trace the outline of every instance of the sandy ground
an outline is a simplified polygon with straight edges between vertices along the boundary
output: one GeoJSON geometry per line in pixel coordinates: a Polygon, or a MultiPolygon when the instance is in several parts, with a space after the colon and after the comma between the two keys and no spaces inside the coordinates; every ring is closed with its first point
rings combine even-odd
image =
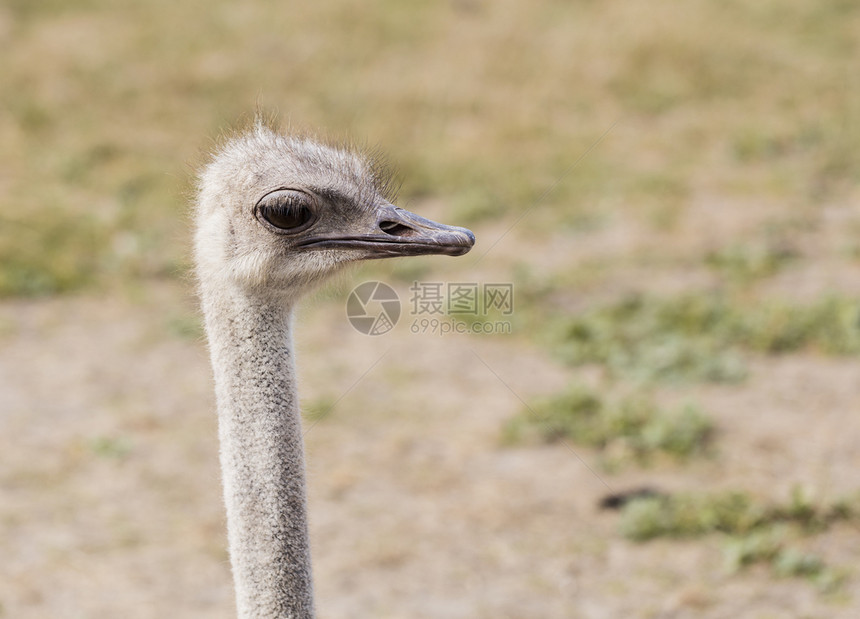
{"type": "MultiPolygon", "coordinates": [[[[776,578],[762,568],[732,575],[724,568],[719,539],[638,544],[624,540],[617,531],[617,515],[596,508],[606,492],[649,484],[670,490],[726,487],[745,488],[766,498],[783,499],[794,484],[803,483],[825,498],[855,489],[860,457],[858,360],[790,358],[756,365],[746,386],[697,388],[697,398],[718,420],[721,449],[716,459],[609,474],[596,468],[594,453],[572,446],[510,448],[499,445],[500,426],[526,402],[563,386],[572,375],[517,337],[419,336],[402,327],[376,339],[355,333],[344,318],[342,299],[321,300],[301,313],[297,335],[304,402],[338,402],[307,434],[312,542],[320,617],[496,617],[855,617],[860,610],[858,583],[853,574],[836,595],[821,595],[809,581],[776,578]]],[[[175,325],[193,314],[194,302],[182,286],[166,284],[103,299],[91,296],[37,301],[9,301],[0,305],[0,431],[3,437],[0,514],[0,617],[231,617],[233,605],[220,493],[215,418],[206,350],[201,338],[182,334],[175,325]]],[[[860,530],[846,525],[809,539],[809,546],[831,564],[851,569],[860,551],[860,530]]]]}

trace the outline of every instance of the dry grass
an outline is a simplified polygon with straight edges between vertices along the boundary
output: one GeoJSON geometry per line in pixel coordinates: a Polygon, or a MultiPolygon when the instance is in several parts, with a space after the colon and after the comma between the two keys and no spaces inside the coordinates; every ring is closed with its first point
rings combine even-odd
{"type": "Polygon", "coordinates": [[[175,274],[185,264],[184,231],[178,226],[189,185],[187,163],[196,161],[206,139],[261,103],[289,122],[384,145],[402,169],[405,200],[442,195],[456,214],[475,221],[523,210],[616,121],[609,140],[573,169],[544,201],[533,225],[577,225],[587,213],[643,218],[657,225],[670,225],[684,205],[706,196],[785,201],[799,210],[837,199],[856,182],[860,144],[858,84],[851,69],[857,43],[857,12],[850,3],[797,1],[748,7],[740,3],[694,2],[681,10],[644,3],[581,4],[460,1],[416,7],[389,1],[371,11],[357,2],[318,3],[287,10],[277,4],[146,3],[8,4],[0,12],[0,36],[7,50],[2,91],[0,182],[0,291],[7,295],[61,291],[104,279],[175,274]]]}

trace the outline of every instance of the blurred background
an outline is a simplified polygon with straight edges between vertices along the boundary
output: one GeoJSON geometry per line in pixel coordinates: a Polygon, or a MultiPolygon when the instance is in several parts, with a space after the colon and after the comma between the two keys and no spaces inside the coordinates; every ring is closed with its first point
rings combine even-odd
{"type": "Polygon", "coordinates": [[[640,0],[383,2],[137,2],[4,0],[0,5],[0,463],[0,617],[231,617],[234,611],[221,501],[212,381],[190,273],[188,208],[196,169],[224,132],[249,122],[259,107],[281,123],[380,148],[399,171],[401,207],[476,231],[478,245],[463,259],[423,258],[367,264],[308,300],[298,319],[297,341],[306,421],[312,539],[319,617],[856,617],[860,607],[860,498],[856,474],[860,466],[860,321],[860,4],[847,0],[645,2],[640,0]],[[415,282],[512,283],[514,312],[468,319],[510,322],[509,334],[413,333],[408,297],[415,282]],[[345,301],[354,284],[381,279],[400,292],[405,312],[395,330],[376,338],[358,334],[345,319],[345,301]]]}

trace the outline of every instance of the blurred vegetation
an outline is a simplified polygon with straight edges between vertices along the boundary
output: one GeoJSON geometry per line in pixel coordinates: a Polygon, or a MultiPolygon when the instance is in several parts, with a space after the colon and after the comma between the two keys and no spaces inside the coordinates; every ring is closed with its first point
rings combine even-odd
{"type": "Polygon", "coordinates": [[[87,445],[92,453],[102,458],[119,460],[124,458],[132,452],[132,445],[130,441],[127,437],[116,437],[100,436],[90,440],[87,445]]]}
{"type": "Polygon", "coordinates": [[[793,545],[792,526],[796,534],[809,535],[826,531],[835,523],[860,520],[860,495],[842,499],[825,508],[818,506],[796,487],[786,504],[764,504],[741,492],[726,492],[714,494],[680,494],[635,498],[624,506],[620,523],[621,532],[630,539],[641,542],[661,537],[694,537],[717,533],[726,534],[725,555],[727,566],[732,572],[760,562],[770,565],[775,575],[809,577],[825,590],[838,586],[844,576],[840,571],[827,566],[817,556],[802,551],[793,545]]]}
{"type": "Polygon", "coordinates": [[[317,422],[329,416],[333,411],[338,398],[332,395],[326,395],[318,398],[307,401],[303,401],[300,408],[303,418],[308,422],[317,422]]]}
{"type": "Polygon", "coordinates": [[[604,466],[615,469],[630,461],[646,463],[657,454],[666,454],[681,458],[706,452],[714,428],[706,416],[692,406],[673,409],[661,409],[652,399],[641,394],[636,394],[610,402],[595,391],[582,387],[573,387],[566,392],[523,411],[506,424],[503,434],[504,442],[514,444],[536,439],[547,442],[565,439],[600,450],[604,466]]]}
{"type": "Polygon", "coordinates": [[[715,494],[684,494],[637,498],[626,504],[622,513],[621,528],[625,536],[636,541],[644,541],[660,537],[691,537],[717,532],[733,534],[744,534],[779,523],[795,524],[808,533],[824,531],[835,522],[860,519],[860,497],[852,497],[840,500],[825,508],[818,506],[797,487],[787,503],[767,505],[756,501],[748,494],[734,491],[715,494]]]}
{"type": "Polygon", "coordinates": [[[745,352],[773,355],[806,350],[835,355],[855,354],[860,350],[860,306],[856,300],[836,297],[823,298],[807,305],[772,300],[758,301],[717,291],[666,298],[637,295],[572,316],[563,316],[550,323],[547,339],[561,358],[572,365],[601,363],[615,375],[630,376],[641,379],[696,380],[731,382],[744,378],[746,371],[740,353],[745,352]]]}
{"type": "MultiPolygon", "coordinates": [[[[702,197],[748,197],[802,208],[838,198],[854,186],[860,173],[860,101],[857,75],[859,4],[843,0],[746,3],[696,0],[681,7],[637,2],[453,0],[445,3],[385,1],[372,7],[350,0],[289,6],[272,1],[254,3],[80,0],[74,3],[9,1],[0,6],[0,41],[5,51],[0,96],[0,295],[51,294],[118,279],[173,277],[187,268],[186,197],[191,189],[191,169],[216,135],[257,106],[279,111],[284,121],[381,145],[401,170],[403,202],[440,196],[460,224],[518,215],[570,168],[569,172],[541,202],[540,212],[520,225],[579,229],[598,224],[614,213],[670,228],[681,211],[702,197]],[[617,120],[612,133],[575,167],[569,167],[617,120]]],[[[772,269],[771,259],[726,257],[715,257],[717,267],[756,273],[772,269]]]]}
{"type": "Polygon", "coordinates": [[[710,252],[706,256],[705,261],[708,266],[732,283],[747,284],[766,277],[772,276],[798,258],[798,253],[789,246],[766,242],[761,242],[754,244],[736,244],[710,252]]]}
{"type": "Polygon", "coordinates": [[[804,577],[810,579],[825,591],[833,591],[845,580],[845,572],[828,566],[814,553],[808,553],[789,545],[788,534],[784,528],[772,528],[740,537],[731,538],[725,545],[725,560],[728,571],[735,572],[752,565],[759,564],[768,565],[777,577],[804,577]]]}
{"type": "Polygon", "coordinates": [[[204,330],[203,321],[201,317],[197,315],[187,314],[175,314],[167,318],[166,325],[166,330],[173,335],[181,338],[185,338],[193,340],[203,340],[204,336],[204,330]]]}

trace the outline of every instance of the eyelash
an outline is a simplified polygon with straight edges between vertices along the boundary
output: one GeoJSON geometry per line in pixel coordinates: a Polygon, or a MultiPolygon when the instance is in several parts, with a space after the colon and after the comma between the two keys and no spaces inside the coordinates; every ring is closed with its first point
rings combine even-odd
{"type": "Polygon", "coordinates": [[[296,231],[305,227],[314,217],[313,211],[308,204],[308,197],[292,190],[280,190],[267,195],[261,199],[256,208],[257,217],[279,231],[296,231]]]}

